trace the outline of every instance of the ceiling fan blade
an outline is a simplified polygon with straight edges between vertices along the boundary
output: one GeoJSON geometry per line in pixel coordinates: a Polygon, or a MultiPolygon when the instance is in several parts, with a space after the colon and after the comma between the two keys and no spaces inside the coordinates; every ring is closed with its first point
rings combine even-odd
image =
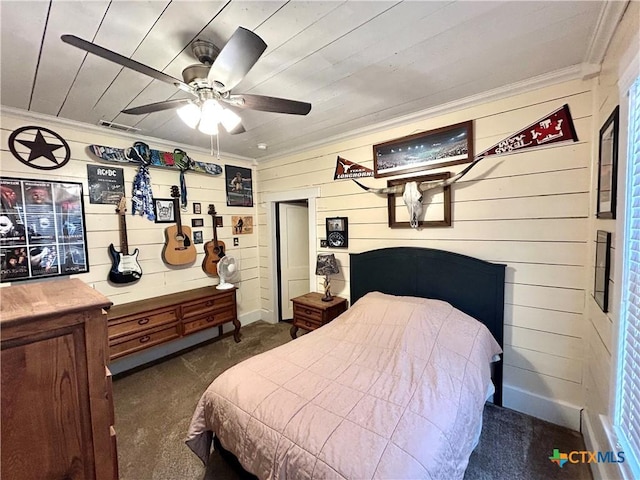
{"type": "Polygon", "coordinates": [[[229,134],[233,135],[240,134],[246,132],[246,131],[242,123],[239,123],[234,129],[228,132],[229,134]]]}
{"type": "Polygon", "coordinates": [[[151,113],[180,107],[190,102],[190,99],[175,99],[149,104],[122,110],[122,113],[136,115],[148,114],[151,113]]]}
{"type": "Polygon", "coordinates": [[[309,103],[281,98],[249,94],[240,94],[236,95],[230,95],[227,99],[222,98],[237,107],[270,112],[301,115],[307,115],[313,106],[309,103]]]}
{"type": "Polygon", "coordinates": [[[242,27],[238,27],[212,64],[208,76],[208,80],[219,92],[227,92],[236,86],[250,70],[258,60],[267,47],[266,43],[255,33],[242,27]]]}
{"type": "Polygon", "coordinates": [[[171,84],[185,91],[192,93],[192,88],[182,81],[164,73],[119,54],[98,45],[75,36],[66,34],[61,36],[62,41],[83,50],[125,67],[146,75],[163,82],[171,84]]]}

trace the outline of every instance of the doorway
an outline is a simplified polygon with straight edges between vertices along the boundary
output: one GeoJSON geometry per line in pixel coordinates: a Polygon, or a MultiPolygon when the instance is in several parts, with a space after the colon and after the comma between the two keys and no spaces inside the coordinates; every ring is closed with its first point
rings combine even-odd
{"type": "Polygon", "coordinates": [[[305,199],[293,201],[280,202],[276,203],[276,221],[277,261],[278,309],[279,313],[278,321],[288,321],[293,319],[293,312],[291,299],[309,292],[310,273],[309,246],[309,214],[308,201],[305,199]]]}
{"type": "Polygon", "coordinates": [[[280,231],[278,213],[280,203],[297,203],[305,200],[307,204],[308,233],[307,240],[307,257],[309,261],[309,279],[307,283],[307,288],[304,293],[314,291],[317,286],[317,280],[315,276],[315,260],[317,252],[317,232],[316,219],[317,199],[320,195],[320,190],[317,186],[304,189],[264,193],[264,200],[267,211],[266,225],[269,230],[269,234],[267,251],[269,256],[268,265],[271,280],[268,285],[269,299],[269,305],[263,316],[263,320],[272,323],[277,323],[283,318],[281,310],[284,303],[290,304],[290,297],[283,302],[278,275],[280,269],[279,246],[282,235],[280,231]]]}

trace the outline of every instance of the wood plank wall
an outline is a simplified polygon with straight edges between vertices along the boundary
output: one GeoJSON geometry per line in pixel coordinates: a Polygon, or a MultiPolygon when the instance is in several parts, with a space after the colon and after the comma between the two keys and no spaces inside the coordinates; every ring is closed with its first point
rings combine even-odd
{"type": "MultiPolygon", "coordinates": [[[[137,247],[140,251],[138,259],[143,271],[143,277],[136,283],[118,286],[108,283],[107,277],[111,264],[108,247],[112,242],[119,251],[119,222],[114,205],[91,204],[88,197],[87,164],[118,166],[124,168],[125,192],[130,199],[133,179],[137,171],[136,167],[126,165],[101,163],[93,159],[87,151],[87,145],[95,144],[126,148],[139,139],[157,149],[171,151],[175,148],[183,148],[195,160],[253,168],[251,162],[242,159],[221,157],[220,161],[208,154],[179,145],[162,145],[155,139],[130,138],[95,127],[84,128],[80,125],[57,122],[53,117],[31,118],[2,111],[0,160],[2,176],[82,182],[83,188],[90,272],[74,276],[91,285],[117,304],[148,298],[218,283],[218,277],[208,277],[201,269],[204,252],[203,244],[196,245],[198,255],[194,265],[179,267],[168,266],[162,261],[161,254],[164,243],[164,229],[171,224],[157,224],[140,216],[131,214],[131,202],[128,200],[127,228],[130,251],[137,247]],[[46,171],[30,168],[16,160],[8,148],[8,138],[15,129],[29,124],[52,129],[68,142],[72,156],[68,164],[59,169],[46,171]]],[[[225,175],[212,176],[187,172],[188,209],[181,212],[182,224],[191,227],[191,218],[204,218],[204,227],[191,230],[202,230],[205,243],[213,238],[212,217],[208,215],[208,204],[214,204],[218,215],[223,217],[223,227],[218,229],[218,239],[225,242],[228,252],[239,260],[241,270],[238,297],[239,316],[257,312],[260,308],[257,250],[257,233],[239,236],[240,245],[233,248],[231,215],[256,215],[256,208],[226,207],[225,175]],[[201,215],[193,215],[192,202],[201,202],[201,215]]],[[[179,185],[178,171],[151,168],[152,192],[157,198],[171,198],[171,185],[179,185]]]]}
{"type": "MultiPolygon", "coordinates": [[[[579,411],[582,406],[583,343],[585,322],[586,270],[589,265],[589,227],[592,137],[592,82],[572,81],[433,118],[428,118],[258,165],[259,200],[268,194],[316,186],[321,190],[316,211],[318,238],[314,239],[319,251],[326,217],[339,215],[349,217],[349,250],[333,250],[341,265],[341,274],[332,278],[332,292],[349,297],[349,252],[359,252],[390,246],[422,246],[448,250],[507,265],[505,345],[505,405],[575,428],[579,428],[579,411]],[[565,103],[569,104],[580,142],[485,159],[452,188],[453,223],[451,227],[420,229],[388,229],[386,198],[365,192],[349,180],[333,181],[337,155],[372,168],[372,144],[468,120],[474,120],[476,152],[480,152],[553,111],[565,103]]],[[[268,206],[262,203],[258,216],[262,308],[270,315],[275,275],[270,270],[271,235],[266,225],[268,206]]],[[[362,183],[375,187],[386,186],[386,179],[366,178],[362,183]]],[[[459,171],[464,165],[425,172],[459,171]]],[[[318,277],[318,292],[323,289],[318,277]]]]}
{"type": "MultiPolygon", "coordinates": [[[[629,68],[635,60],[635,76],[623,82],[632,81],[640,72],[639,60],[640,26],[640,3],[630,2],[610,44],[603,62],[601,72],[594,88],[594,109],[591,189],[593,193],[591,205],[592,214],[588,232],[589,246],[589,268],[587,274],[590,283],[587,297],[584,350],[585,439],[589,450],[617,450],[610,440],[607,430],[611,431],[613,421],[615,393],[615,374],[618,330],[621,294],[623,229],[625,216],[625,186],[627,155],[626,130],[628,126],[625,89],[628,85],[620,85],[621,75],[628,73],[629,68]],[[620,135],[618,177],[617,220],[595,219],[596,204],[598,157],[598,141],[600,129],[617,105],[620,105],[620,135]],[[609,311],[604,314],[593,298],[593,271],[595,263],[595,240],[597,229],[612,232],[611,267],[609,282],[609,311]]],[[[617,464],[596,464],[592,470],[596,479],[603,478],[619,478],[620,474],[617,464]]]]}

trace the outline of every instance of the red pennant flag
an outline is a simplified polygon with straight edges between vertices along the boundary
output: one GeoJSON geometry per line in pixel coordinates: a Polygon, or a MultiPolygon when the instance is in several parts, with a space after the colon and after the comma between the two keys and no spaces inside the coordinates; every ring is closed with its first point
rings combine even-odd
{"type": "Polygon", "coordinates": [[[371,177],[375,174],[373,170],[350,161],[338,156],[336,166],[334,177],[334,180],[341,179],[371,177]]]}
{"type": "Polygon", "coordinates": [[[475,160],[494,155],[503,155],[512,153],[520,150],[545,146],[561,142],[571,141],[575,142],[578,141],[568,105],[566,104],[560,108],[543,118],[537,121],[481,153],[475,156],[475,160]]]}

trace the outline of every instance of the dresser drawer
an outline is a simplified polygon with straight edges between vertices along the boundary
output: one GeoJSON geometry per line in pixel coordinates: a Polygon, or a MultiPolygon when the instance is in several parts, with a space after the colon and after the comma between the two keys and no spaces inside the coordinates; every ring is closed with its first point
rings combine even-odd
{"type": "Polygon", "coordinates": [[[227,308],[218,311],[204,314],[197,317],[190,318],[188,321],[183,321],[183,334],[187,335],[191,333],[225,323],[231,321],[235,318],[233,308],[227,308]]]}
{"type": "Polygon", "coordinates": [[[178,315],[177,308],[169,308],[167,309],[154,311],[143,314],[138,314],[110,320],[108,324],[108,329],[109,341],[124,336],[146,331],[148,329],[157,327],[165,324],[169,324],[178,320],[178,315]]]}
{"type": "Polygon", "coordinates": [[[141,335],[123,337],[115,341],[110,341],[110,357],[112,360],[124,355],[140,350],[180,337],[179,324],[176,323],[165,328],[160,328],[141,335]]]}
{"type": "Polygon", "coordinates": [[[299,317],[305,317],[307,320],[322,323],[323,315],[323,311],[304,305],[294,303],[294,318],[299,317]]]}
{"type": "Polygon", "coordinates": [[[184,304],[182,307],[182,318],[185,319],[197,316],[217,310],[225,308],[232,310],[234,303],[234,296],[232,291],[227,295],[223,295],[213,298],[209,298],[205,300],[196,301],[184,304]]]}

